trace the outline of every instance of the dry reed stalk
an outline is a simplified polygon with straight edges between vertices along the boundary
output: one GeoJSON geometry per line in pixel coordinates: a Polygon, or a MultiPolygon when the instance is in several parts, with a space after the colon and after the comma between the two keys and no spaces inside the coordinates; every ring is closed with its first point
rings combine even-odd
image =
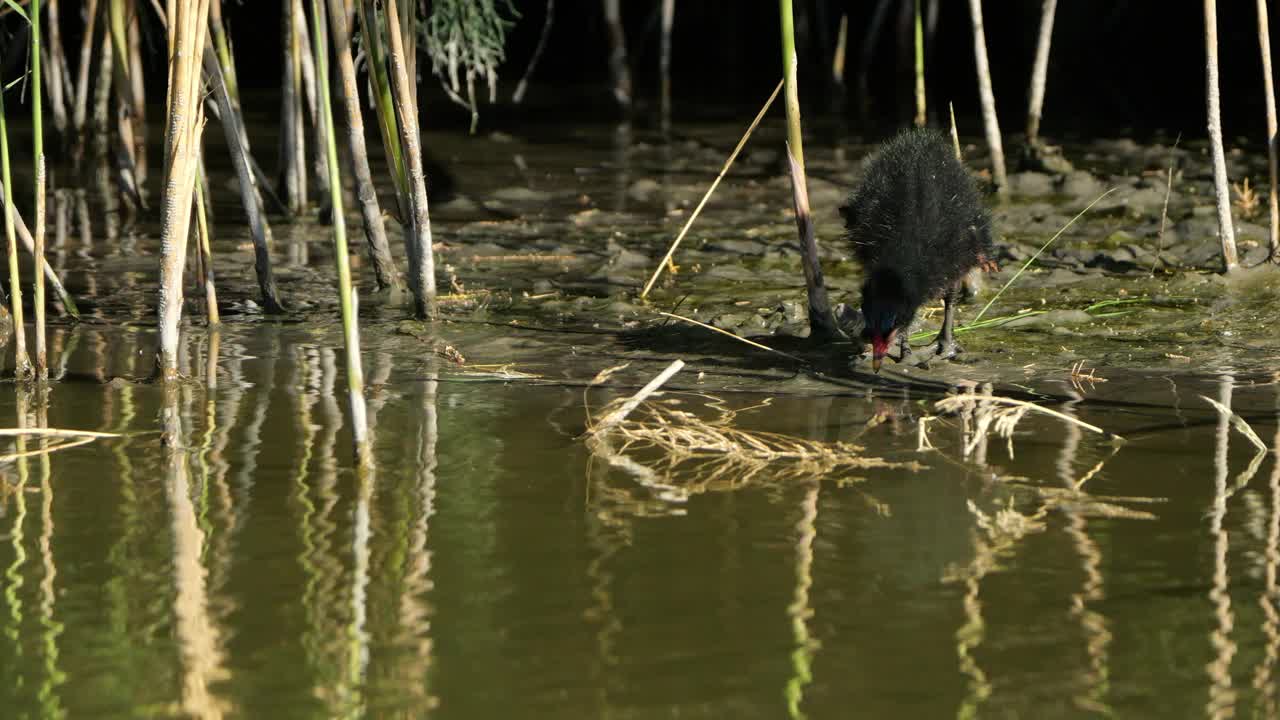
{"type": "Polygon", "coordinates": [[[1222,135],[1219,84],[1218,51],[1216,12],[1216,0],[1204,0],[1206,59],[1207,122],[1213,166],[1214,183],[1222,256],[1225,270],[1229,272],[1239,267],[1233,221],[1231,212],[1230,189],[1226,166],[1222,135]]]}
{"type": "Polygon", "coordinates": [[[619,107],[625,111],[630,111],[633,99],[633,88],[629,66],[626,39],[621,17],[620,0],[603,0],[604,17],[608,31],[610,51],[608,62],[613,85],[613,95],[619,107]]]}
{"type": "Polygon", "coordinates": [[[605,431],[622,421],[636,409],[640,403],[646,400],[672,377],[684,367],[684,361],[677,359],[637,392],[599,420],[593,423],[590,432],[597,433],[605,431]]]}
{"type": "Polygon", "coordinates": [[[689,217],[674,241],[641,292],[640,298],[645,299],[662,273],[663,268],[673,264],[672,259],[675,251],[732,165],[752,134],[774,102],[783,87],[783,81],[779,81],[771,95],[743,134],[723,165],[719,173],[689,217]]]}
{"type": "Polygon", "coordinates": [[[280,122],[279,175],[280,191],[291,213],[300,214],[305,209],[307,194],[305,160],[305,135],[302,115],[303,89],[299,32],[300,18],[296,17],[297,9],[301,5],[295,0],[282,0],[281,36],[283,53],[280,122]]]}
{"type": "Polygon", "coordinates": [[[189,234],[203,120],[203,105],[201,95],[201,61],[205,47],[209,0],[167,0],[169,70],[166,103],[167,129],[165,143],[161,228],[161,282],[158,312],[160,328],[159,373],[164,380],[176,379],[178,372],[179,330],[184,296],[182,275],[189,234]]]}
{"type": "Polygon", "coordinates": [[[1160,257],[1164,250],[1164,237],[1166,229],[1168,216],[1168,206],[1171,195],[1173,178],[1176,167],[1176,157],[1172,155],[1180,141],[1180,133],[1172,146],[1170,163],[1167,175],[1166,192],[1162,207],[1161,218],[1157,236],[1157,249],[1151,270],[1149,274],[1153,275],[1160,262],[1160,257]]]}
{"type": "Polygon", "coordinates": [[[1002,141],[991,80],[982,14],[982,0],[969,0],[970,13],[974,38],[974,49],[984,126],[991,156],[993,181],[1000,197],[1008,197],[1008,182],[1002,141]]]}
{"type": "Polygon", "coordinates": [[[351,51],[351,38],[345,3],[341,0],[328,0],[329,23],[337,61],[343,108],[347,125],[348,157],[355,182],[369,254],[378,288],[399,291],[401,284],[391,253],[368,159],[354,62],[351,51]]]}
{"type": "Polygon", "coordinates": [[[528,84],[545,49],[553,25],[555,6],[555,0],[547,0],[544,21],[537,44],[524,73],[513,92],[512,99],[513,104],[520,104],[527,91],[528,84]]]}
{"type": "Polygon", "coordinates": [[[1271,261],[1280,264],[1280,190],[1277,186],[1280,181],[1278,174],[1278,144],[1277,115],[1273,74],[1272,69],[1267,0],[1257,0],[1258,32],[1262,61],[1264,93],[1265,97],[1269,178],[1269,215],[1270,221],[1269,230],[1271,261]]]}
{"type": "Polygon", "coordinates": [[[802,363],[807,362],[796,356],[769,347],[725,330],[682,316],[666,312],[658,312],[657,314],[701,327],[755,348],[763,350],[802,363]]]}
{"type": "Polygon", "coordinates": [[[1057,0],[1042,0],[1041,16],[1036,53],[1033,65],[1029,91],[1029,102],[1026,131],[1026,139],[1028,144],[1033,146],[1039,143],[1039,132],[1045,92],[1052,34],[1056,10],[1057,0]]]}
{"type": "Polygon", "coordinates": [[[1267,451],[1266,445],[1248,423],[1228,406],[1201,394],[1200,398],[1214,407],[1221,417],[1230,422],[1231,426],[1244,436],[1260,451],[1267,451]]]}
{"type": "MultiPolygon", "coordinates": [[[[410,284],[414,297],[415,313],[420,319],[433,315],[436,292],[433,243],[430,223],[416,102],[414,98],[416,83],[411,81],[414,76],[409,73],[410,58],[406,53],[406,44],[403,37],[397,0],[386,0],[386,21],[391,85],[393,89],[402,153],[405,159],[408,179],[411,219],[407,227],[411,248],[409,272],[410,284]]],[[[414,26],[410,25],[403,31],[411,34],[414,26]]],[[[413,4],[407,2],[411,18],[413,4]]]]}

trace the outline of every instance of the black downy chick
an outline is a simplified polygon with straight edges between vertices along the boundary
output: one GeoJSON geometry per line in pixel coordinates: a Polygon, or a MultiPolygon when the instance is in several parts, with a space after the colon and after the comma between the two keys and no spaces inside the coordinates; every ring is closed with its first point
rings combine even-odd
{"type": "Polygon", "coordinates": [[[842,209],[848,237],[865,270],[861,304],[865,324],[861,337],[872,346],[873,368],[878,371],[891,343],[898,340],[902,359],[908,354],[907,331],[922,303],[943,296],[945,309],[937,350],[939,358],[951,357],[958,351],[953,338],[954,308],[960,284],[967,273],[975,267],[992,268],[991,219],[982,205],[975,183],[955,156],[950,138],[939,131],[909,128],[884,144],[867,163],[863,179],[842,209]]]}

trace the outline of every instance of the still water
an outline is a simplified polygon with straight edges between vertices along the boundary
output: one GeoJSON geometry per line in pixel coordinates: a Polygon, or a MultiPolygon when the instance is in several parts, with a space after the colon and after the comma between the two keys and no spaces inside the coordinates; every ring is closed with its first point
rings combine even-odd
{"type": "MultiPolygon", "coordinates": [[[[1276,716],[1279,648],[1280,467],[1219,419],[1199,395],[1225,400],[1272,444],[1279,387],[1266,378],[1118,376],[1072,413],[1130,438],[1122,447],[1051,419],[1022,421],[1011,458],[1002,440],[961,458],[959,427],[933,427],[934,451],[918,452],[913,402],[779,396],[766,410],[744,410],[737,424],[822,441],[847,440],[888,459],[918,461],[928,467],[774,479],[767,471],[738,486],[672,497],[591,456],[583,442],[583,389],[450,377],[370,355],[377,466],[364,478],[354,473],[336,348],[309,341],[307,332],[267,326],[192,337],[189,357],[194,381],[179,389],[182,447],[163,448],[156,427],[166,395],[156,385],[92,380],[107,341],[86,331],[38,418],[35,398],[22,397],[27,423],[124,433],[123,437],[5,464],[0,505],[0,703],[7,717],[239,716],[244,717],[610,717],[1081,716],[1276,716]],[[989,531],[978,521],[1012,507],[1033,526],[1026,533],[989,531]],[[1053,505],[1038,490],[1079,486],[1089,497],[1053,505]]],[[[16,418],[15,393],[7,392],[0,413],[16,418]]],[[[761,398],[728,396],[727,403],[746,408],[761,398]]]]}
{"type": "MultiPolygon", "coordinates": [[[[636,185],[654,171],[611,132],[535,143],[502,137],[468,141],[473,193],[501,198],[500,204],[443,207],[441,265],[455,295],[494,290],[429,326],[403,325],[404,310],[371,298],[362,313],[374,467],[354,471],[327,229],[305,223],[275,225],[280,278],[294,313],[278,321],[256,312],[251,268],[232,193],[219,196],[218,275],[226,325],[207,331],[193,297],[176,392],[148,382],[154,350],[155,228],[120,226],[107,191],[84,210],[93,227],[52,243],[56,263],[85,309],[86,323],[57,322],[49,343],[57,381],[46,396],[0,387],[0,424],[118,433],[50,454],[17,455],[67,443],[65,437],[0,441],[0,717],[826,718],[847,717],[1280,717],[1280,477],[1274,337],[1241,332],[1231,303],[1169,310],[1159,321],[1107,329],[1123,341],[1088,345],[1095,373],[1068,371],[1064,334],[995,334],[968,364],[933,368],[927,384],[891,368],[881,379],[799,373],[785,360],[689,334],[647,335],[626,300],[673,232],[673,209],[635,198],[702,186],[723,153],[656,153],[669,188],[636,185]],[[715,459],[673,464],[649,447],[616,461],[583,440],[590,413],[635,389],[677,355],[690,362],[658,402],[679,401],[704,423],[731,409],[734,429],[807,441],[867,462],[813,471],[780,458],[724,473],[715,459]],[[1121,444],[1055,417],[1024,416],[1010,439],[967,437],[957,416],[922,422],[947,386],[959,378],[983,380],[1126,438],[1121,444]],[[1176,368],[1130,370],[1146,336],[1170,336],[1148,355],[1176,368]],[[1262,438],[1260,450],[1201,396],[1229,405],[1262,438]],[[1197,337],[1227,323],[1236,351],[1197,337]],[[604,386],[586,387],[597,371],[632,362],[604,386]],[[516,253],[542,253],[533,266],[504,266],[516,253]],[[161,441],[166,420],[177,442],[161,441]]],[[[709,234],[741,249],[765,228],[780,238],[793,232],[775,202],[780,186],[762,174],[752,195],[708,212],[709,234]]],[[[795,297],[800,271],[786,258],[763,271],[725,265],[702,298],[795,297]]],[[[698,268],[693,260],[667,296],[677,299],[698,268]]],[[[709,248],[701,261],[733,257],[731,250],[709,248]]]]}

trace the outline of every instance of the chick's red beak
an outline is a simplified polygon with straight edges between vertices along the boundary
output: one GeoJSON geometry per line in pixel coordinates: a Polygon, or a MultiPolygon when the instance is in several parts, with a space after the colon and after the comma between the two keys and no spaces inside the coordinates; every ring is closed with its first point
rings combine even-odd
{"type": "Polygon", "coordinates": [[[875,335],[871,338],[872,350],[873,351],[872,364],[873,371],[879,372],[884,358],[888,351],[888,348],[893,337],[893,332],[886,336],[875,335]]]}

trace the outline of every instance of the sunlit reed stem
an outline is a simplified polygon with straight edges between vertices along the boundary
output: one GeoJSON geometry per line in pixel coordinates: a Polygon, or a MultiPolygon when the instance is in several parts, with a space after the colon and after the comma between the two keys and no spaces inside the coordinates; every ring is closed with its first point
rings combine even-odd
{"type": "Polygon", "coordinates": [[[186,255],[203,120],[203,103],[200,67],[206,36],[209,0],[170,0],[167,4],[169,60],[163,193],[161,203],[161,283],[158,313],[160,328],[159,374],[166,380],[176,378],[178,371],[179,329],[183,303],[183,268],[186,255]]]}
{"type": "Polygon", "coordinates": [[[1205,37],[1207,65],[1206,81],[1207,99],[1207,123],[1211,150],[1222,257],[1225,270],[1231,271],[1239,267],[1231,209],[1230,192],[1222,137],[1219,80],[1216,11],[1216,0],[1204,0],[1205,37]]]}
{"type": "Polygon", "coordinates": [[[1043,0],[1036,54],[1033,65],[1029,93],[1029,102],[1026,131],[1026,141],[1030,146],[1039,143],[1039,132],[1045,92],[1052,34],[1056,10],[1057,0],[1043,0]]]}
{"type": "MultiPolygon", "coordinates": [[[[37,269],[43,266],[45,254],[46,218],[46,170],[43,143],[43,98],[41,48],[40,0],[31,0],[30,11],[31,33],[31,51],[30,56],[31,76],[34,172],[35,182],[34,251],[37,269]]],[[[44,381],[48,376],[45,325],[45,290],[43,273],[36,271],[35,275],[34,292],[35,334],[35,376],[44,381]]]]}
{"type": "Polygon", "coordinates": [[[281,35],[283,54],[281,95],[279,167],[281,192],[291,213],[298,214],[304,210],[306,202],[305,136],[302,116],[303,88],[301,61],[300,29],[301,19],[297,17],[301,6],[294,0],[282,0],[283,4],[281,17],[282,29],[281,35]]]}
{"type": "Polygon", "coordinates": [[[914,7],[915,96],[916,112],[914,122],[916,127],[923,127],[927,124],[926,99],[924,38],[921,10],[921,0],[914,0],[914,7]]]}
{"type": "Polygon", "coordinates": [[[797,226],[802,252],[802,263],[805,275],[808,298],[808,312],[811,337],[816,339],[834,337],[840,334],[830,307],[820,262],[812,218],[809,209],[798,86],[798,62],[795,48],[794,23],[791,0],[779,0],[787,124],[787,147],[790,164],[794,206],[797,226]]]}
{"type": "Polygon", "coordinates": [[[1269,185],[1270,249],[1272,262],[1280,264],[1280,204],[1277,185],[1280,181],[1278,177],[1277,144],[1277,116],[1269,34],[1269,25],[1267,0],[1257,0],[1258,31],[1262,60],[1266,109],[1269,185]]]}
{"type": "MultiPolygon", "coordinates": [[[[334,250],[337,269],[345,345],[348,389],[352,417],[353,437],[360,466],[366,466],[369,458],[368,435],[361,360],[357,311],[358,298],[352,283],[347,242],[341,179],[335,134],[328,133],[326,139],[326,151],[328,178],[333,215],[334,250]]],[[[320,105],[319,109],[325,126],[333,128],[328,62],[325,51],[326,43],[318,42],[322,36],[321,16],[324,12],[322,0],[312,0],[312,20],[313,36],[317,41],[313,43],[320,105]]]]}
{"type": "Polygon", "coordinates": [[[1006,197],[1008,193],[1008,185],[1002,141],[992,86],[984,31],[981,0],[969,0],[970,11],[974,41],[974,49],[984,126],[991,156],[992,170],[992,178],[998,194],[1002,197],[1006,197]]]}
{"type": "Polygon", "coordinates": [[[17,244],[13,203],[9,153],[3,87],[0,87],[0,174],[3,180],[4,210],[4,217],[8,257],[11,310],[14,327],[15,374],[20,379],[29,378],[33,372],[26,348],[21,289],[17,249],[17,244]]]}

